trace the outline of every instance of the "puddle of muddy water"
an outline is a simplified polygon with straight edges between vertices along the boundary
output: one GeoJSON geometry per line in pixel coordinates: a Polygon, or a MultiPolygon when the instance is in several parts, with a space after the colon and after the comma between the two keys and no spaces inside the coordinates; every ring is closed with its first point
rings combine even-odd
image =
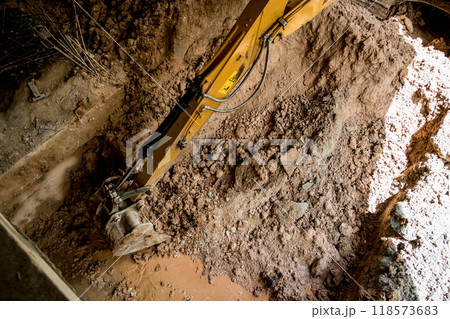
{"type": "MultiPolygon", "coordinates": [[[[224,300],[268,300],[268,296],[263,294],[258,298],[241,286],[231,281],[230,277],[225,275],[212,278],[211,282],[202,277],[204,266],[200,261],[194,261],[186,255],[181,255],[177,258],[171,257],[154,257],[138,264],[128,256],[122,257],[106,272],[113,259],[109,251],[102,251],[95,256],[98,261],[108,260],[107,264],[97,272],[99,276],[104,273],[103,278],[105,282],[120,282],[125,279],[131,287],[137,287],[136,296],[138,300],[164,301],[197,300],[211,301],[224,300]]],[[[82,296],[86,300],[101,300],[110,299],[110,295],[103,290],[93,287],[82,296]]],[[[73,283],[74,288],[81,294],[88,288],[78,283],[73,283]]]]}

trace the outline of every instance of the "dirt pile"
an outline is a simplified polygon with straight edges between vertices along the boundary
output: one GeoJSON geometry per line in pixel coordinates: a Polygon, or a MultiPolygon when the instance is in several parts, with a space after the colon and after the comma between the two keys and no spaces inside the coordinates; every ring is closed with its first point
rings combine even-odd
{"type": "MultiPolygon", "coordinates": [[[[297,32],[273,46],[269,73],[262,91],[251,104],[233,114],[213,116],[198,137],[221,139],[226,150],[223,161],[208,160],[205,154],[217,151],[219,146],[202,147],[199,165],[194,164],[191,145],[155,187],[143,212],[158,231],[171,235],[172,240],[135,255],[122,257],[121,263],[145,268],[150,262],[149,256],[177,256],[181,253],[201,260],[204,265],[203,275],[213,282],[216,275],[227,275],[258,297],[265,293],[273,299],[304,300],[323,300],[345,298],[382,298],[379,283],[366,280],[373,270],[379,275],[381,267],[365,268],[372,256],[365,253],[373,251],[378,264],[385,252],[373,240],[380,224],[381,207],[389,196],[392,182],[406,167],[395,167],[385,150],[396,146],[388,116],[393,104],[413,99],[413,95],[399,95],[409,83],[425,83],[434,79],[409,77],[408,68],[417,53],[400,32],[397,20],[380,21],[358,6],[344,0],[334,4],[297,32]],[[280,153],[279,139],[288,139],[296,143],[280,153]],[[379,164],[381,160],[391,173],[381,177],[379,164]],[[236,154],[227,150],[236,143],[236,154]],[[249,157],[252,147],[258,156],[249,157]]],[[[107,293],[108,297],[139,298],[139,291],[147,289],[118,276],[101,276],[114,259],[99,259],[94,256],[108,250],[102,217],[94,215],[97,202],[93,194],[105,178],[119,173],[117,154],[124,154],[125,140],[145,128],[154,130],[171,108],[170,98],[135,66],[87,18],[81,18],[93,49],[102,57],[104,66],[119,61],[130,78],[125,106],[112,116],[103,136],[90,142],[82,158],[81,168],[73,173],[72,195],[56,213],[44,216],[25,231],[30,236],[81,292],[91,284],[107,293]]],[[[85,1],[85,6],[140,62],[170,94],[179,95],[185,90],[185,77],[192,77],[216,50],[247,2],[238,0],[219,6],[213,1],[176,1],[162,2],[85,1]]],[[[421,84],[421,91],[414,91],[418,100],[437,98],[435,88],[421,84]]],[[[427,122],[437,117],[437,109],[433,105],[423,106],[427,122]]],[[[259,80],[255,75],[241,92],[249,92],[259,80]]],[[[243,94],[223,107],[229,107],[246,99],[243,94]]],[[[426,161],[422,152],[415,163],[426,161]]]]}
{"type": "Polygon", "coordinates": [[[365,244],[365,232],[372,232],[370,226],[361,227],[372,216],[367,212],[370,177],[383,145],[383,118],[413,56],[412,48],[398,35],[398,27],[392,22],[381,23],[358,7],[346,4],[337,4],[274,49],[273,67],[278,71],[269,73],[269,82],[256,102],[238,114],[225,120],[218,130],[205,129],[204,136],[237,140],[237,166],[228,166],[228,156],[221,162],[202,161],[198,167],[190,165],[190,157],[182,162],[164,177],[156,193],[149,200],[151,211],[160,217],[157,228],[174,236],[174,241],[157,247],[158,253],[173,253],[198,254],[205,263],[206,274],[215,275],[224,273],[258,293],[262,290],[276,299],[335,299],[350,278],[344,273],[358,263],[360,250],[365,244]],[[298,146],[289,151],[300,164],[294,171],[287,170],[281,165],[277,148],[266,144],[258,153],[268,166],[252,162],[249,166],[243,163],[248,155],[243,138],[256,144],[262,137],[271,140],[282,138],[297,139],[298,146]],[[336,40],[340,41],[282,98],[272,103],[272,99],[284,91],[283,80],[290,84],[336,40]],[[340,38],[347,26],[343,17],[351,17],[356,23],[340,38]],[[181,201],[173,193],[183,195],[181,201]]]}

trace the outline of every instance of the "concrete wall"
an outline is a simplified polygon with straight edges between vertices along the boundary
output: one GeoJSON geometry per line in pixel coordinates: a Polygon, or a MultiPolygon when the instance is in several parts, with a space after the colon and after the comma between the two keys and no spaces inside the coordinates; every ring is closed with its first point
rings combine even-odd
{"type": "Polygon", "coordinates": [[[29,238],[15,228],[4,216],[0,214],[0,300],[30,300],[34,301],[53,300],[77,300],[77,296],[73,290],[64,280],[61,276],[58,271],[29,238]]]}

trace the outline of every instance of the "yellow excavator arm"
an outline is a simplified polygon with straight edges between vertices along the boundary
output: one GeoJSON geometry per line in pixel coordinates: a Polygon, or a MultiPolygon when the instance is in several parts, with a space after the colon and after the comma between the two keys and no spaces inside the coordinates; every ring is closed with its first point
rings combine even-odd
{"type": "Polygon", "coordinates": [[[147,161],[141,174],[138,175],[137,182],[138,186],[147,186],[154,185],[171,165],[182,150],[193,138],[217,108],[230,97],[230,94],[240,81],[252,68],[264,49],[269,47],[273,43],[287,36],[305,24],[335,0],[252,0],[247,6],[227,37],[217,53],[199,73],[188,93],[177,104],[174,111],[168,117],[170,123],[163,123],[157,131],[157,136],[161,138],[166,135],[165,142],[158,145],[148,153],[153,157],[151,161],[147,161]]]}
{"type": "Polygon", "coordinates": [[[191,82],[187,91],[177,102],[175,107],[150,138],[141,144],[140,155],[124,175],[119,180],[111,180],[104,184],[109,203],[113,207],[107,211],[111,216],[107,226],[108,232],[114,243],[114,255],[120,255],[136,251],[167,239],[169,237],[155,233],[150,223],[143,224],[139,216],[136,202],[143,193],[148,192],[171,166],[176,158],[194,137],[214,112],[232,112],[244,106],[261,88],[268,68],[270,46],[304,25],[335,0],[251,0],[215,55],[191,82]],[[266,50],[264,72],[260,82],[254,92],[246,102],[227,110],[220,109],[220,104],[231,99],[239,90],[250,74],[266,50]],[[129,186],[130,178],[134,178],[134,182],[129,186]],[[138,167],[141,171],[135,176],[138,167]]]}

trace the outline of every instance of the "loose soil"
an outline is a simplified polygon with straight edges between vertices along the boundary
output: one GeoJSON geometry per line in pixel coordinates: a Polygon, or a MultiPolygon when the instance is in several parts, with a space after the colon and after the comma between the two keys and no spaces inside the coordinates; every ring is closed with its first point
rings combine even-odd
{"type": "MultiPolygon", "coordinates": [[[[229,165],[230,154],[221,161],[207,161],[206,154],[216,150],[205,146],[199,166],[193,163],[192,146],[188,147],[152,191],[142,212],[155,226],[156,230],[173,237],[170,241],[117,260],[111,256],[104,228],[106,216],[95,215],[98,199],[93,195],[105,179],[118,174],[124,168],[125,140],[144,129],[155,130],[173,106],[169,97],[139,69],[91,22],[80,14],[80,20],[90,48],[106,68],[120,68],[127,76],[124,106],[109,116],[101,132],[79,150],[73,163],[63,168],[68,182],[65,200],[52,210],[41,211],[20,226],[55,264],[83,298],[116,300],[269,299],[277,300],[396,299],[448,299],[449,281],[439,279],[448,272],[448,230],[423,226],[423,220],[440,226],[450,212],[448,159],[431,141],[442,128],[449,106],[449,65],[444,36],[422,42],[419,31],[428,21],[417,19],[419,8],[406,8],[394,18],[381,22],[364,9],[347,0],[335,3],[294,34],[273,46],[267,80],[260,94],[246,107],[230,115],[215,114],[197,137],[222,139],[226,145],[235,140],[237,147],[236,165],[229,165]],[[277,147],[267,142],[260,148],[259,155],[267,165],[262,165],[249,156],[245,142],[282,139],[296,139],[297,145],[287,150],[287,158],[298,165],[282,165],[277,147]],[[398,211],[403,209],[400,217],[417,228],[397,227],[398,211]],[[436,260],[440,267],[430,268],[430,260],[436,260]]],[[[248,1],[230,0],[225,7],[213,1],[145,1],[85,1],[84,6],[152,75],[173,96],[184,93],[187,77],[192,78],[215,52],[248,1]]],[[[243,101],[259,80],[256,75],[244,86],[240,95],[222,107],[228,108],[243,101]]],[[[5,213],[11,220],[18,219],[20,209],[14,208],[5,213]]],[[[70,10],[59,9],[70,17],[70,10]]]]}

